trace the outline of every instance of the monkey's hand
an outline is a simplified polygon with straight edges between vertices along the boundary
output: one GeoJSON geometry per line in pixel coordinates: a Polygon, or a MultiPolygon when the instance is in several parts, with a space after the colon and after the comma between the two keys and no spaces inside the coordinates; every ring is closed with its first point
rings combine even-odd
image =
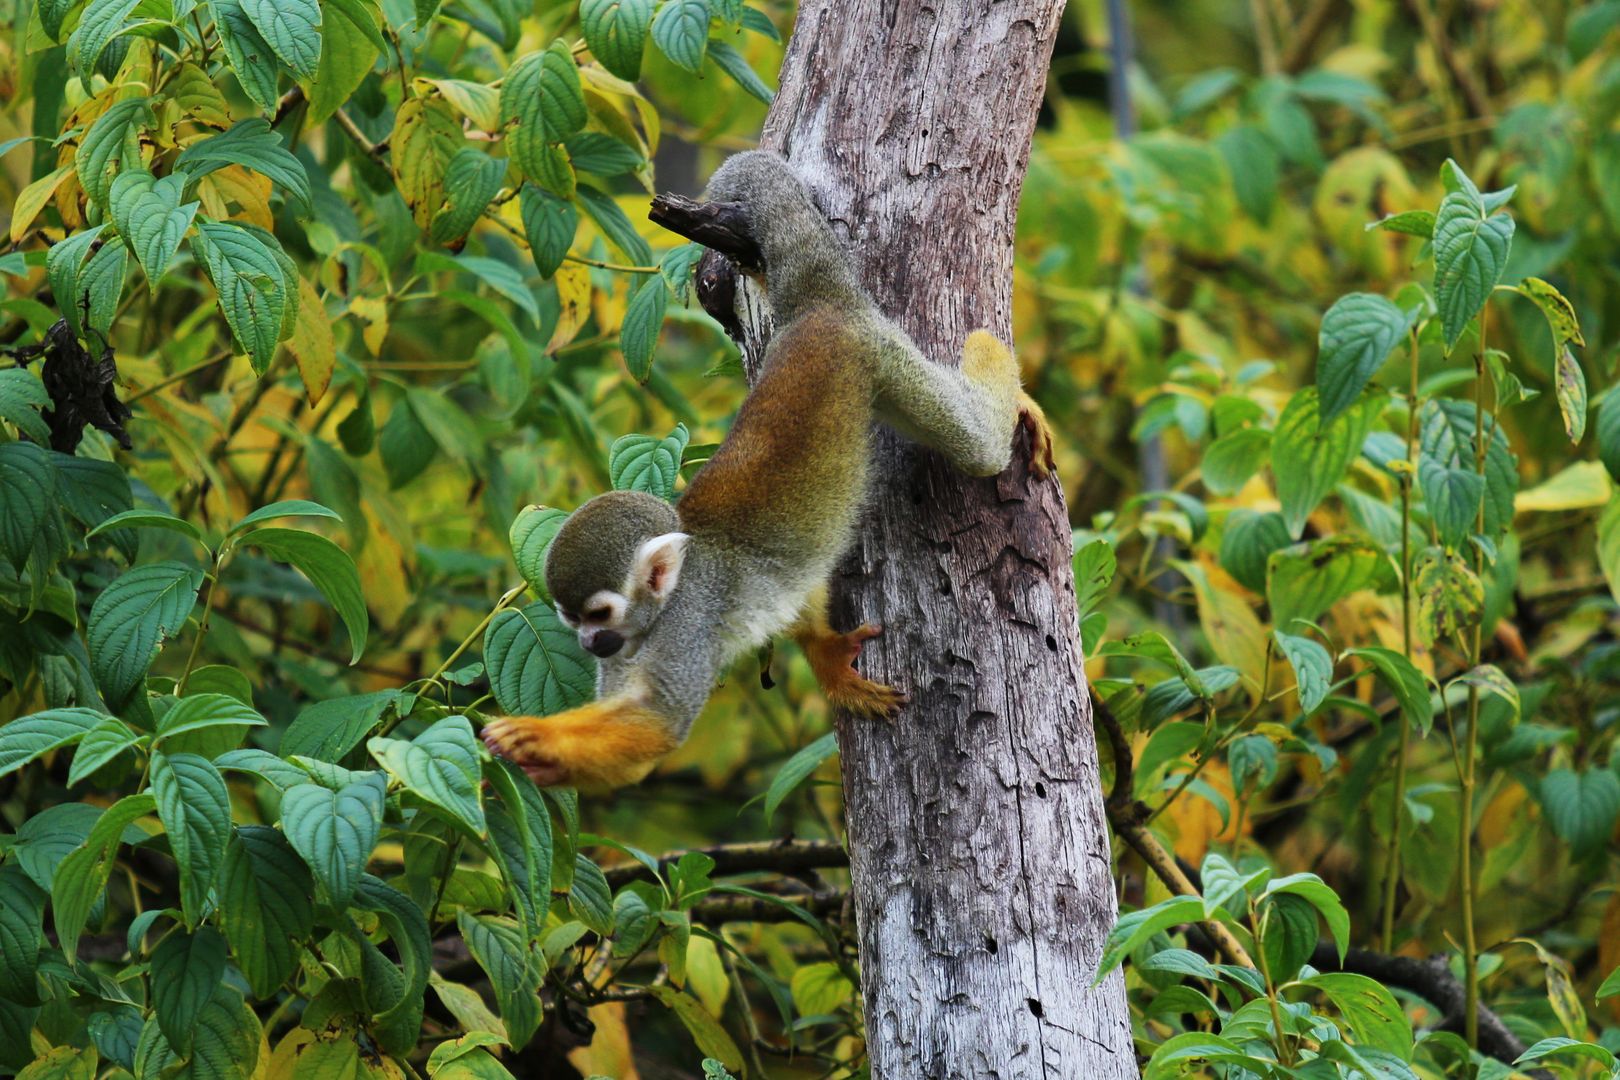
{"type": "Polygon", "coordinates": [[[901,707],[908,700],[905,694],[895,688],[864,678],[852,666],[865,641],[882,633],[879,627],[868,624],[846,634],[829,630],[803,631],[798,640],[830,704],[869,718],[893,720],[901,707]]]}
{"type": "Polygon", "coordinates": [[[1024,391],[1019,391],[1019,423],[1029,432],[1031,453],[1030,469],[1033,474],[1043,479],[1055,470],[1053,433],[1040,405],[1024,391]]]}
{"type": "Polygon", "coordinates": [[[482,737],[491,752],[520,765],[539,786],[573,786],[587,790],[606,790],[632,784],[644,778],[660,760],[679,745],[666,718],[632,698],[616,696],[546,717],[519,716],[496,719],[483,726],[482,737]]]}

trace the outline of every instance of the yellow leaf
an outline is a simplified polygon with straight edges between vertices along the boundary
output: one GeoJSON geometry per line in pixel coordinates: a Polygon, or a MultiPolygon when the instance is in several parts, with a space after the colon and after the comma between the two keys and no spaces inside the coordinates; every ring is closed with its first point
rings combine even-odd
{"type": "Polygon", "coordinates": [[[400,193],[412,210],[414,218],[421,229],[427,229],[444,200],[444,173],[449,160],[464,141],[460,126],[451,107],[441,99],[411,99],[400,106],[390,138],[390,159],[400,193]]]}
{"type": "Polygon", "coordinates": [[[592,1041],[588,1046],[570,1051],[567,1056],[569,1061],[580,1074],[587,1076],[601,1075],[619,1080],[640,1080],[635,1066],[625,1016],[625,1005],[621,1002],[609,1002],[588,1009],[587,1018],[595,1026],[592,1041]]]}
{"type": "MultiPolygon", "coordinates": [[[[1614,892],[1605,908],[1597,935],[1599,952],[1597,968],[1600,973],[1609,973],[1620,967],[1620,892],[1614,892]]],[[[1620,997],[1606,999],[1606,1004],[1611,1016],[1620,1019],[1620,997]]]]}
{"type": "Polygon", "coordinates": [[[64,165],[26,186],[18,195],[14,204],[10,230],[10,239],[13,244],[19,243],[45,205],[52,197],[58,186],[73,170],[73,165],[64,165]]]}
{"type": "Polygon", "coordinates": [[[429,982],[446,1008],[465,1032],[484,1031],[498,1035],[504,1040],[508,1038],[504,1022],[492,1012],[477,991],[467,986],[446,980],[436,972],[430,972],[429,982]]]}
{"type": "Polygon", "coordinates": [[[1194,586],[1201,626],[1217,658],[1237,669],[1244,678],[1252,694],[1264,694],[1267,635],[1251,604],[1242,596],[1240,587],[1219,569],[1207,569],[1193,562],[1178,560],[1174,564],[1194,586]]]}
{"type": "Polygon", "coordinates": [[[308,403],[312,406],[318,403],[329,385],[335,361],[335,343],[330,319],[320,298],[313,286],[307,279],[300,277],[298,282],[300,295],[297,317],[292,335],[285,344],[295,360],[305,387],[308,403]]]}
{"type": "Polygon", "coordinates": [[[224,208],[233,202],[238,208],[238,217],[268,230],[273,229],[273,217],[269,203],[272,186],[269,178],[235,164],[207,175],[199,184],[198,189],[203,201],[215,200],[221,208],[215,216],[226,217],[224,208]]]}
{"type": "Polygon", "coordinates": [[[565,262],[557,271],[554,277],[560,300],[560,312],[556,326],[547,347],[548,353],[572,341],[590,314],[591,287],[588,268],[582,264],[565,262]]]}
{"type": "Polygon", "coordinates": [[[411,591],[402,585],[409,580],[410,567],[405,547],[380,518],[368,510],[367,517],[369,527],[365,545],[356,555],[355,560],[368,605],[378,625],[385,629],[396,627],[411,603],[411,591]]]}
{"type": "Polygon", "coordinates": [[[386,300],[380,297],[355,296],[350,300],[350,312],[363,320],[362,337],[368,350],[374,355],[380,355],[381,349],[388,332],[388,314],[386,300]]]}
{"type": "Polygon", "coordinates": [[[686,962],[687,968],[686,988],[695,996],[709,1013],[717,1018],[721,1016],[729,995],[730,983],[716,944],[708,938],[693,936],[688,943],[686,962]]]}
{"type": "Polygon", "coordinates": [[[78,1049],[67,1045],[52,1049],[36,1059],[17,1074],[17,1080],[95,1080],[98,1062],[98,1054],[94,1048],[78,1049]]]}
{"type": "Polygon", "coordinates": [[[1566,511],[1604,506],[1609,500],[1612,485],[1604,466],[1598,461],[1585,461],[1573,464],[1531,489],[1519,492],[1515,500],[1515,509],[1517,513],[1531,512],[1566,511]]]}
{"type": "Polygon", "coordinates": [[[359,1047],[353,1038],[342,1032],[318,1034],[304,1028],[295,1028],[277,1044],[263,1080],[355,1080],[360,1074],[360,1058],[359,1047]]]}

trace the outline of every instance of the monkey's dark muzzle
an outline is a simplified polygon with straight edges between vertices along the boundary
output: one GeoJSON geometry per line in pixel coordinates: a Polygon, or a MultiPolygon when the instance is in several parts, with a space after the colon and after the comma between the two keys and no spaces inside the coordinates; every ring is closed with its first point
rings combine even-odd
{"type": "Polygon", "coordinates": [[[620,633],[610,630],[601,630],[591,635],[589,640],[582,643],[587,651],[600,658],[607,658],[613,656],[623,647],[625,640],[620,633]]]}

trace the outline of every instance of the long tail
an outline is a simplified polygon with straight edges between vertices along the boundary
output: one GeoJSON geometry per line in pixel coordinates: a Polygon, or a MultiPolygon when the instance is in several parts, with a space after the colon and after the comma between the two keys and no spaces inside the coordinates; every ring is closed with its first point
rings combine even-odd
{"type": "Polygon", "coordinates": [[[766,284],[775,320],[782,326],[808,307],[824,303],[868,306],[870,302],[857,281],[853,266],[826,219],[815,205],[803,182],[784,157],[770,151],[750,151],[730,157],[712,177],[705,197],[713,201],[736,202],[746,207],[753,235],[760,246],[766,265],[766,284]]]}

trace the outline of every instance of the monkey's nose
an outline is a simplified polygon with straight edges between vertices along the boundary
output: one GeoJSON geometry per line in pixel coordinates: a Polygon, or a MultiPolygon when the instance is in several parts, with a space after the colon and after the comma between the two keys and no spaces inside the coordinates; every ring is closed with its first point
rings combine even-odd
{"type": "Polygon", "coordinates": [[[600,658],[609,658],[622,648],[625,638],[619,633],[612,630],[601,630],[594,633],[585,645],[586,650],[600,658]]]}

